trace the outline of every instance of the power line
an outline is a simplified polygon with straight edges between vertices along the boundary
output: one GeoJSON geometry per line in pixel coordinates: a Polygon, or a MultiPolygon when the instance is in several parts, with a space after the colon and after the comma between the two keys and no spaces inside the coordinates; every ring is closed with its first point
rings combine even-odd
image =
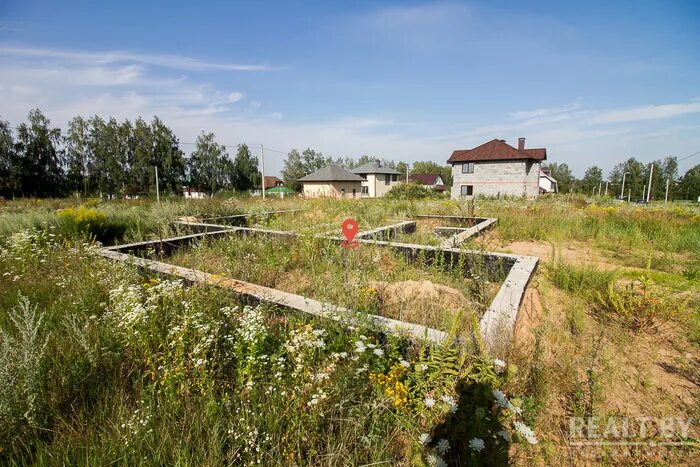
{"type": "Polygon", "coordinates": [[[678,160],[678,161],[682,161],[689,158],[694,156],[700,154],[700,151],[698,151],[694,153],[679,159],[678,160]]]}

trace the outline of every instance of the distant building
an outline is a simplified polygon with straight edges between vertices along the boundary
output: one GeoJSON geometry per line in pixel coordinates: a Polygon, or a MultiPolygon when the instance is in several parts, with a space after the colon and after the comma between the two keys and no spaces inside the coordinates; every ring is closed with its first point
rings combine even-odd
{"type": "Polygon", "coordinates": [[[365,180],[361,177],[339,166],[329,165],[299,179],[303,186],[303,195],[307,197],[334,197],[357,198],[361,197],[363,183],[365,180]]]}
{"type": "Polygon", "coordinates": [[[265,176],[264,178],[265,182],[264,187],[265,185],[265,189],[277,187],[283,187],[284,185],[284,181],[275,176],[265,176]]]}
{"type": "Polygon", "coordinates": [[[540,193],[558,193],[558,184],[557,180],[552,177],[549,170],[545,168],[541,168],[539,182],[540,193]]]}
{"type": "Polygon", "coordinates": [[[382,197],[394,186],[399,183],[399,176],[401,173],[390,167],[381,165],[380,161],[374,161],[355,168],[350,171],[358,175],[363,179],[361,192],[363,197],[382,197]]]}
{"type": "Polygon", "coordinates": [[[207,197],[206,193],[197,188],[189,186],[183,186],[183,194],[184,198],[191,199],[201,199],[207,197]]]}
{"type": "Polygon", "coordinates": [[[413,181],[426,186],[437,192],[444,192],[446,188],[444,182],[439,174],[410,174],[409,177],[409,181],[413,181]]]}
{"type": "Polygon", "coordinates": [[[452,166],[453,184],[450,198],[471,198],[475,196],[523,196],[531,198],[537,197],[540,192],[540,167],[541,161],[546,160],[546,149],[525,149],[525,138],[519,138],[517,149],[507,144],[505,140],[495,139],[472,149],[462,150],[455,150],[447,162],[452,166]]]}

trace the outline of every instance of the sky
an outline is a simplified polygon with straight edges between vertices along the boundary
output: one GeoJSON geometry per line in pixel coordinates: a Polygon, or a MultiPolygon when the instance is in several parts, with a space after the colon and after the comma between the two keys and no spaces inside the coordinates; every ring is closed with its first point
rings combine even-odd
{"type": "MultiPolygon", "coordinates": [[[[443,164],[454,149],[467,149],[498,137],[516,146],[518,137],[526,137],[526,147],[546,147],[550,162],[567,163],[578,177],[590,166],[599,165],[606,175],[615,164],[632,156],[646,162],[672,155],[681,158],[700,150],[700,1],[586,1],[382,2],[378,1],[236,2],[122,0],[118,2],[2,0],[0,4],[0,118],[15,124],[25,121],[29,109],[38,107],[61,129],[74,115],[129,118],[158,116],[175,131],[187,153],[201,131],[215,131],[218,141],[231,147],[244,142],[256,150],[264,144],[266,174],[278,174],[288,150],[311,148],[334,157],[358,157],[364,154],[399,161],[431,160],[443,164]]],[[[700,154],[680,162],[680,173],[700,162],[700,154]]]]}

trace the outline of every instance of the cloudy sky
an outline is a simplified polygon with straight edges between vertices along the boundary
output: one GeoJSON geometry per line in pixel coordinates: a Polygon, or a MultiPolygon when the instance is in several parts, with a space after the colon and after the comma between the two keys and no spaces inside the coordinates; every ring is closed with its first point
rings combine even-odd
{"type": "MultiPolygon", "coordinates": [[[[0,118],[16,124],[24,120],[29,109],[38,106],[62,129],[74,115],[128,118],[159,116],[176,131],[186,152],[201,131],[214,131],[222,144],[265,144],[267,171],[278,172],[288,149],[311,147],[333,157],[369,154],[399,161],[432,160],[443,163],[454,149],[468,148],[497,137],[514,144],[518,137],[527,137],[527,147],[547,147],[549,160],[568,163],[579,177],[593,163],[608,171],[616,162],[633,156],[645,162],[671,155],[682,157],[700,149],[700,1],[567,2],[492,1],[480,2],[381,2],[375,1],[243,2],[121,1],[117,2],[2,0],[0,4],[0,118]]],[[[700,155],[681,162],[682,171],[700,162],[700,155]]]]}

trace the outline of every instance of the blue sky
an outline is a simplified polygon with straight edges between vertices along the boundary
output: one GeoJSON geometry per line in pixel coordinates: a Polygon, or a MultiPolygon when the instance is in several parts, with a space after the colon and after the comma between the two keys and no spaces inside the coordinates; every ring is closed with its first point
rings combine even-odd
{"type": "MultiPolygon", "coordinates": [[[[214,131],[223,144],[247,143],[283,151],[311,147],[336,157],[369,154],[395,160],[445,162],[453,149],[468,148],[497,137],[514,144],[519,136],[527,137],[527,147],[547,147],[550,161],[567,162],[579,176],[593,163],[608,171],[618,161],[633,156],[645,162],[671,154],[681,157],[700,149],[700,2],[602,2],[364,2],[180,2],[176,1],[64,2],[4,0],[0,5],[0,118],[18,123],[30,108],[38,106],[61,128],[73,115],[112,115],[121,118],[158,115],[175,129],[182,142],[192,142],[202,130],[214,131]]],[[[266,151],[267,171],[278,172],[285,155],[266,151]]],[[[698,155],[681,163],[682,171],[700,162],[698,155]]]]}

